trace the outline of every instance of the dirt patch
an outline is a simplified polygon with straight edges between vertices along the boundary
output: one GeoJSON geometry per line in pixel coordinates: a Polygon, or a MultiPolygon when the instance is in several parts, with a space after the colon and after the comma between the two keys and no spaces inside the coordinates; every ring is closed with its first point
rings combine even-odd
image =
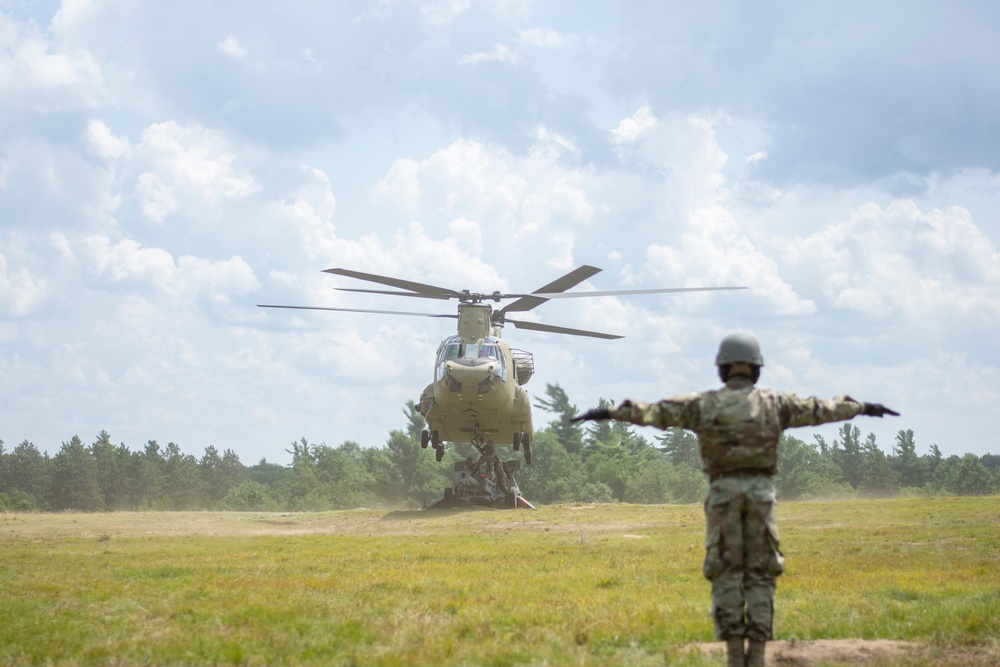
{"type": "MultiPolygon", "coordinates": [[[[973,648],[963,649],[934,647],[916,642],[888,640],[837,639],[833,640],[774,641],[767,644],[765,664],[776,667],[818,667],[828,665],[857,666],[878,665],[926,665],[964,667],[996,665],[1000,656],[996,650],[985,648],[973,648]]],[[[711,655],[724,656],[726,648],[722,642],[695,645],[694,648],[711,655]]]]}
{"type": "MultiPolygon", "coordinates": [[[[775,641],[767,643],[766,660],[767,665],[780,665],[792,667],[808,667],[825,664],[866,665],[899,658],[916,655],[920,649],[920,645],[910,642],[882,640],[838,639],[840,640],[786,641],[775,641]]],[[[725,645],[722,641],[709,644],[699,644],[698,648],[707,653],[725,654],[725,645]]]]}
{"type": "Polygon", "coordinates": [[[471,512],[487,512],[496,510],[489,508],[471,505],[467,507],[457,508],[426,510],[399,510],[391,511],[381,517],[380,521],[401,521],[419,519],[435,519],[452,517],[471,512]]]}
{"type": "Polygon", "coordinates": [[[768,660],[774,664],[805,667],[825,663],[844,663],[854,665],[865,665],[880,660],[894,659],[915,654],[919,647],[916,643],[888,640],[872,640],[845,639],[841,640],[785,641],[771,642],[768,646],[768,660]]]}

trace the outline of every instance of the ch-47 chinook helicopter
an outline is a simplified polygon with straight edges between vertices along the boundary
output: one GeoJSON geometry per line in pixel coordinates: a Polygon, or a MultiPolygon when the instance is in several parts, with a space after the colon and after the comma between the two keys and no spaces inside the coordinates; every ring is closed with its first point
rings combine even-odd
{"type": "Polygon", "coordinates": [[[259,307],[350,312],[457,319],[457,333],[443,340],[437,349],[433,380],[421,393],[418,406],[428,425],[421,435],[421,447],[431,446],[439,463],[444,457],[446,441],[471,443],[481,455],[479,461],[456,462],[456,486],[445,490],[444,506],[471,504],[498,506],[531,507],[519,494],[512,474],[520,467],[517,460],[501,463],[495,449],[495,443],[510,443],[515,451],[522,451],[525,463],[530,464],[534,431],[529,398],[524,386],[535,372],[532,354],[512,347],[500,336],[505,323],[520,329],[614,340],[623,336],[508,318],[508,314],[529,311],[551,299],[747,289],[743,287],[706,287],[576,292],[566,291],[602,271],[596,267],[584,265],[530,293],[482,293],[448,288],[340,268],[328,269],[324,272],[383,285],[396,289],[335,288],[342,291],[442,300],[458,300],[457,314],[446,314],[309,306],[263,305],[259,307]],[[513,299],[510,303],[497,310],[490,304],[513,299]]]}

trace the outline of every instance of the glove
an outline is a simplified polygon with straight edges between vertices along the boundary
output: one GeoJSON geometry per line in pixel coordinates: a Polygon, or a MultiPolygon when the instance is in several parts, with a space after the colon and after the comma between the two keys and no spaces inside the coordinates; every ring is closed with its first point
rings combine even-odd
{"type": "Polygon", "coordinates": [[[610,411],[608,407],[604,407],[598,408],[591,409],[579,415],[572,417],[569,421],[574,422],[588,420],[605,420],[610,419],[610,411]]]}
{"type": "Polygon", "coordinates": [[[881,418],[885,415],[899,416],[899,413],[884,406],[884,405],[876,403],[863,403],[863,415],[877,417],[881,418]]]}

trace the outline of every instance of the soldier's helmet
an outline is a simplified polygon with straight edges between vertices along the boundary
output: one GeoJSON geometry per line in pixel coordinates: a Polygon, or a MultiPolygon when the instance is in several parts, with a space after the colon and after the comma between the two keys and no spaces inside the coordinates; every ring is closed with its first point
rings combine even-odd
{"type": "Polygon", "coordinates": [[[742,362],[751,364],[752,369],[752,379],[755,384],[759,376],[759,370],[764,364],[759,345],[755,337],[748,333],[737,332],[727,335],[721,342],[716,359],[716,363],[720,371],[720,378],[725,382],[728,376],[730,364],[742,362]]]}

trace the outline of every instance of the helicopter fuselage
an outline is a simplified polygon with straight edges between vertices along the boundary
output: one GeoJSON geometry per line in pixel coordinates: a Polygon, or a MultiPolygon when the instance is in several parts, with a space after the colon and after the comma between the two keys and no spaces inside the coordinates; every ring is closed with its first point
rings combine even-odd
{"type": "Polygon", "coordinates": [[[464,305],[459,316],[459,333],[441,342],[436,357],[433,382],[423,390],[420,400],[420,410],[440,442],[467,442],[477,439],[495,442],[520,442],[518,438],[534,439],[529,396],[522,386],[530,376],[530,354],[513,350],[499,336],[499,329],[490,324],[490,305],[464,305]]]}

